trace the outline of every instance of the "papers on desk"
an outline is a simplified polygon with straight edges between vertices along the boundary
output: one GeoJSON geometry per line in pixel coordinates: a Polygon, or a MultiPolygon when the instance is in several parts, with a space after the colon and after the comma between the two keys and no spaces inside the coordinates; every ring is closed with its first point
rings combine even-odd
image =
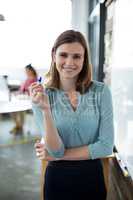
{"type": "Polygon", "coordinates": [[[18,112],[22,111],[29,110],[32,108],[31,102],[28,100],[19,100],[21,101],[11,102],[13,101],[7,102],[0,102],[0,113],[5,113],[18,112]]]}
{"type": "Polygon", "coordinates": [[[14,102],[18,102],[19,101],[20,102],[22,100],[26,100],[30,101],[30,99],[29,95],[25,94],[19,94],[15,95],[14,93],[11,93],[11,101],[14,102]]]}
{"type": "Polygon", "coordinates": [[[30,100],[29,96],[25,95],[17,95],[19,96],[15,96],[11,98],[11,101],[1,101],[0,99],[0,113],[5,113],[18,112],[22,111],[29,110],[32,108],[31,100],[30,100]]]}

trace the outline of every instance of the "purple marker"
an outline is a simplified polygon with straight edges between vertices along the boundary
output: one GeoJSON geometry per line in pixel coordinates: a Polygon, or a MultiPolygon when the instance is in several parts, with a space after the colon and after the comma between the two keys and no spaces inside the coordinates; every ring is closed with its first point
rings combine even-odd
{"type": "MultiPolygon", "coordinates": [[[[38,83],[42,85],[42,77],[40,76],[37,81],[38,83]]],[[[45,90],[44,91],[45,93],[45,90]]]]}
{"type": "Polygon", "coordinates": [[[37,80],[40,84],[42,80],[42,77],[38,77],[40,78],[37,80]]]}

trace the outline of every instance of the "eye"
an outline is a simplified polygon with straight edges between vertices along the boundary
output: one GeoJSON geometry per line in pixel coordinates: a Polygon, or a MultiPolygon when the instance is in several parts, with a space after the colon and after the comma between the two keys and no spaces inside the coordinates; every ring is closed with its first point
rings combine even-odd
{"type": "Polygon", "coordinates": [[[67,56],[67,54],[65,53],[60,53],[60,56],[66,58],[67,56]]]}
{"type": "Polygon", "coordinates": [[[76,54],[72,57],[75,59],[80,59],[81,57],[81,55],[77,54],[76,54]]]}

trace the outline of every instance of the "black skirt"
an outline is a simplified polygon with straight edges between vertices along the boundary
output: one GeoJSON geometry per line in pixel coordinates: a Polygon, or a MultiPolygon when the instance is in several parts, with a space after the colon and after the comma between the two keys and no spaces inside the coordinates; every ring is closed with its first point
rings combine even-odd
{"type": "Polygon", "coordinates": [[[48,166],[47,166],[45,175],[44,194],[44,200],[105,200],[106,198],[106,190],[104,180],[102,164],[100,158],[95,160],[73,161],[55,161],[49,162],[48,166]]]}

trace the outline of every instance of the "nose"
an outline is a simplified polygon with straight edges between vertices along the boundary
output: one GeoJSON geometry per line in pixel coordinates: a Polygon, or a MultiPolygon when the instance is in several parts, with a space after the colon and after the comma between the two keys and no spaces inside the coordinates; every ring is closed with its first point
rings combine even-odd
{"type": "Polygon", "coordinates": [[[66,60],[66,65],[70,65],[68,66],[73,65],[74,61],[73,62],[73,57],[70,55],[69,55],[66,60]]]}

